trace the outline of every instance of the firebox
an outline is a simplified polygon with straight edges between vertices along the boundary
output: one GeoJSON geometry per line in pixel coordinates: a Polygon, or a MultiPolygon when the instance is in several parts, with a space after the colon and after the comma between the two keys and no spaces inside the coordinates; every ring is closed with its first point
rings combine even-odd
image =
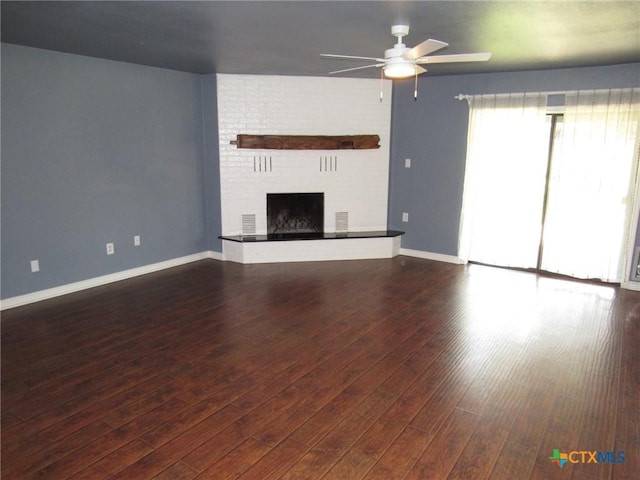
{"type": "Polygon", "coordinates": [[[267,230],[269,234],[297,234],[324,233],[324,193],[267,193],[267,230]]]}

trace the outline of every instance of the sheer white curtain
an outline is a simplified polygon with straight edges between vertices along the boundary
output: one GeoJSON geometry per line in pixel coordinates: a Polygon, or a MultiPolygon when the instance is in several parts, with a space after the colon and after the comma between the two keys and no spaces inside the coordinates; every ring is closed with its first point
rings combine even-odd
{"type": "Polygon", "coordinates": [[[583,91],[566,94],[563,126],[555,138],[550,172],[548,205],[544,231],[542,269],[581,278],[596,278],[608,281],[621,281],[623,274],[624,248],[634,190],[640,104],[640,88],[611,90],[583,91]]]}
{"type": "Polygon", "coordinates": [[[489,95],[475,95],[470,97],[470,116],[459,247],[459,255],[462,259],[503,266],[522,267],[536,267],[541,232],[542,210],[545,186],[549,138],[549,121],[546,115],[546,94],[531,94],[489,95]]]}

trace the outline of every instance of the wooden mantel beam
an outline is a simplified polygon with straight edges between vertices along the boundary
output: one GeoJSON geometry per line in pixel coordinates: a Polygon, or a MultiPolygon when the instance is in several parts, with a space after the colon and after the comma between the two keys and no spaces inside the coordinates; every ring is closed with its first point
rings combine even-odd
{"type": "Polygon", "coordinates": [[[380,149],[379,143],[380,137],[377,135],[346,135],[332,136],[310,135],[258,135],[238,134],[235,141],[233,139],[230,143],[235,145],[239,148],[260,149],[303,150],[329,150],[352,149],[380,149]]]}

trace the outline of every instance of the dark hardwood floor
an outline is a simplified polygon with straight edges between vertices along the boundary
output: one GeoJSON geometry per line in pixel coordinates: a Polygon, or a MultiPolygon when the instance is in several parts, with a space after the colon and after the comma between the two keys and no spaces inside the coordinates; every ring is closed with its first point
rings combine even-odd
{"type": "Polygon", "coordinates": [[[255,265],[241,265],[208,260],[2,312],[2,479],[189,479],[193,478],[294,479],[633,479],[640,471],[640,292],[476,265],[462,266],[405,257],[383,260],[255,265]],[[549,459],[555,451],[571,456],[562,468],[549,459]],[[600,463],[585,463],[599,456],[576,453],[600,451],[600,463]]]}

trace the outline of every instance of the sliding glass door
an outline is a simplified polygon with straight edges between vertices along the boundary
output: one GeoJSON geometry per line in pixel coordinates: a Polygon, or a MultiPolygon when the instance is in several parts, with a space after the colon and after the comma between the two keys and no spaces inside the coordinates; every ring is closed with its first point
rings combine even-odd
{"type": "Polygon", "coordinates": [[[621,280],[624,248],[627,233],[637,165],[638,114],[640,102],[640,89],[567,93],[564,116],[554,118],[546,114],[546,95],[473,96],[470,102],[470,122],[459,252],[462,259],[501,266],[536,268],[580,278],[594,278],[616,282],[621,280]]]}

